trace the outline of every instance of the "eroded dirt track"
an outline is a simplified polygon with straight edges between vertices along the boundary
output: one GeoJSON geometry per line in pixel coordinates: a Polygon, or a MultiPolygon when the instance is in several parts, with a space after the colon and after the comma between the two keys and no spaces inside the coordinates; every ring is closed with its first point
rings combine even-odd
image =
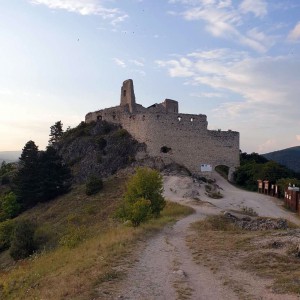
{"type": "Polygon", "coordinates": [[[224,284],[224,277],[205,266],[194,262],[192,253],[186,242],[187,238],[191,232],[190,225],[195,222],[213,214],[218,214],[224,210],[233,209],[237,210],[244,206],[251,207],[261,216],[276,217],[282,217],[299,224],[298,219],[292,214],[282,209],[279,202],[270,197],[253,193],[242,191],[232,186],[216,173],[215,178],[225,198],[212,200],[205,195],[204,185],[194,182],[192,178],[187,177],[171,176],[165,177],[165,197],[170,200],[191,206],[195,209],[195,213],[179,221],[175,224],[167,227],[160,233],[148,240],[136,258],[135,262],[129,270],[126,278],[120,285],[115,299],[141,300],[168,299],[193,299],[197,300],[236,299],[300,299],[295,295],[281,295],[273,294],[267,287],[268,283],[244,272],[231,270],[227,275],[233,280],[243,280],[247,283],[243,297],[231,287],[224,284]],[[200,201],[195,201],[195,194],[200,201]]]}

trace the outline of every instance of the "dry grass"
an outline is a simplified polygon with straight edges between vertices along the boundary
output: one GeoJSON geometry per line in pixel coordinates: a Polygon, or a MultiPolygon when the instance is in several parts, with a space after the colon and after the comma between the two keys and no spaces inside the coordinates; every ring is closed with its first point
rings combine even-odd
{"type": "Polygon", "coordinates": [[[138,228],[134,228],[118,223],[113,217],[115,210],[119,203],[124,187],[124,178],[115,178],[106,182],[104,190],[98,195],[87,197],[84,192],[84,186],[76,187],[71,193],[49,203],[40,205],[20,216],[22,218],[34,219],[39,228],[39,236],[46,238],[44,250],[28,259],[14,264],[10,261],[6,251],[0,255],[0,299],[45,299],[49,300],[68,299],[89,299],[97,297],[105,283],[117,281],[123,278],[125,273],[117,268],[123,265],[129,264],[138,241],[158,231],[166,224],[180,217],[192,213],[190,209],[174,203],[168,203],[160,218],[152,220],[138,228]]]}
{"type": "MultiPolygon", "coordinates": [[[[237,228],[224,217],[225,216],[211,216],[202,221],[193,224],[193,233],[188,239],[188,243],[192,251],[194,260],[198,263],[210,268],[213,272],[219,272],[223,274],[234,269],[249,272],[253,275],[261,277],[271,281],[273,290],[279,293],[293,293],[300,294],[300,259],[295,256],[297,240],[300,241],[300,236],[295,235],[295,230],[283,231],[258,231],[254,232],[242,230],[237,228]]],[[[248,297],[246,292],[242,290],[243,297],[248,297]]],[[[234,285],[238,286],[238,278],[234,285]]],[[[223,284],[229,284],[227,281],[223,284]]],[[[296,226],[291,224],[293,228],[296,226]]]]}

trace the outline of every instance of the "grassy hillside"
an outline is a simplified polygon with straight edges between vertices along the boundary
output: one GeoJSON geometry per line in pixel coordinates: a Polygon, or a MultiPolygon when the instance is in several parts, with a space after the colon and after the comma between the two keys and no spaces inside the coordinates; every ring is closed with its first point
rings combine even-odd
{"type": "Polygon", "coordinates": [[[152,234],[166,224],[183,215],[191,213],[191,209],[176,204],[168,203],[160,218],[152,220],[136,229],[121,223],[114,219],[114,215],[122,197],[126,178],[115,176],[104,182],[104,188],[99,194],[89,197],[85,195],[85,185],[76,185],[70,193],[47,203],[40,204],[20,215],[17,219],[28,219],[34,221],[37,227],[35,238],[40,244],[38,253],[27,259],[14,263],[7,252],[0,253],[0,299],[92,299],[98,297],[102,298],[114,288],[111,283],[120,280],[124,275],[124,270],[120,270],[119,266],[125,266],[131,263],[131,255],[140,239],[152,234]]]}
{"type": "Polygon", "coordinates": [[[277,162],[283,165],[296,172],[300,172],[300,146],[296,146],[298,147],[293,147],[277,151],[264,154],[262,155],[265,157],[269,160],[272,160],[277,162]]]}

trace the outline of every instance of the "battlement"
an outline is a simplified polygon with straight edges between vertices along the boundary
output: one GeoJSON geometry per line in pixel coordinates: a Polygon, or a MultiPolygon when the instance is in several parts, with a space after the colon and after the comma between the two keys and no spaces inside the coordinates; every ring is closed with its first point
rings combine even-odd
{"type": "Polygon", "coordinates": [[[147,144],[147,151],[150,156],[158,156],[170,162],[170,160],[185,166],[193,172],[201,174],[200,165],[211,165],[213,169],[218,165],[225,165],[231,168],[231,173],[239,164],[239,133],[231,130],[225,131],[207,129],[208,124],[206,115],[200,114],[183,114],[179,113],[178,102],[170,99],[166,99],[161,103],[152,105],[146,108],[135,102],[135,97],[133,83],[131,79],[124,81],[121,90],[120,105],[88,113],[85,118],[86,123],[103,120],[120,125],[127,130],[137,141],[147,144]],[[171,149],[166,152],[165,149],[171,149]]]}

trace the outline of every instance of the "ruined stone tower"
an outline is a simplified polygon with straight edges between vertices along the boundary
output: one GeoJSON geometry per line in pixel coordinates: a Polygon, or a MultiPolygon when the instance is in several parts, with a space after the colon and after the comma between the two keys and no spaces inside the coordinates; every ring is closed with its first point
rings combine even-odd
{"type": "Polygon", "coordinates": [[[129,80],[124,81],[122,86],[121,89],[120,106],[127,107],[130,113],[131,111],[131,113],[135,112],[135,103],[136,105],[135,99],[134,88],[132,79],[127,79],[129,80]]]}
{"type": "Polygon", "coordinates": [[[161,103],[155,103],[148,107],[144,107],[140,104],[136,103],[132,79],[124,80],[121,90],[120,105],[88,113],[85,118],[86,123],[97,121],[105,121],[121,125],[125,129],[138,141],[146,144],[148,156],[161,158],[165,163],[175,162],[188,168],[191,172],[200,174],[214,170],[217,165],[224,165],[229,167],[229,179],[232,179],[232,175],[235,168],[239,166],[239,133],[231,130],[224,131],[218,130],[210,130],[207,128],[208,124],[206,115],[200,114],[184,114],[179,112],[178,102],[171,99],[166,99],[161,103]]]}

